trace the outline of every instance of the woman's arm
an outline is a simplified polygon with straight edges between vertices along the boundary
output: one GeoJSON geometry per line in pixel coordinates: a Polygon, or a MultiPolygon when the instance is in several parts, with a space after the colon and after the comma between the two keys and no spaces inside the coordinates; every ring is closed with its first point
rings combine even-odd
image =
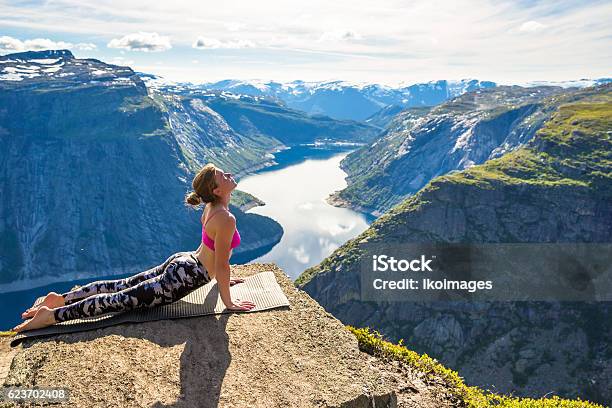
{"type": "Polygon", "coordinates": [[[235,218],[227,213],[219,224],[215,237],[215,278],[218,284],[220,297],[227,308],[233,306],[233,302],[230,296],[230,267],[229,263],[231,247],[231,242],[236,225],[235,218]]]}
{"type": "Polygon", "coordinates": [[[253,302],[246,300],[241,300],[236,303],[231,299],[230,288],[230,268],[229,261],[231,253],[231,242],[236,226],[236,219],[228,213],[220,224],[221,225],[217,231],[215,237],[215,278],[217,282],[220,296],[226,308],[234,310],[243,310],[247,311],[255,307],[253,302]]]}

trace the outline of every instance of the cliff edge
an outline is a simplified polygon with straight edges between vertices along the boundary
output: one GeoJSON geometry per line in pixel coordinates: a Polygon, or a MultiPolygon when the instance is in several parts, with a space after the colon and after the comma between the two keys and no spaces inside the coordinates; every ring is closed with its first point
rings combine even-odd
{"type": "MultiPolygon", "coordinates": [[[[287,275],[274,263],[232,265],[232,275],[245,277],[267,270],[272,270],[290,302],[291,307],[254,313],[238,313],[121,325],[87,332],[60,335],[44,339],[28,339],[12,350],[8,345],[11,337],[0,337],[0,379],[6,386],[33,387],[65,387],[69,389],[70,401],[56,406],[145,407],[395,407],[436,407],[451,406],[451,397],[444,386],[427,380],[418,372],[360,351],[357,339],[341,322],[328,313],[306,293],[296,288],[287,275]]],[[[0,401],[0,406],[15,406],[10,403],[0,401]]]]}

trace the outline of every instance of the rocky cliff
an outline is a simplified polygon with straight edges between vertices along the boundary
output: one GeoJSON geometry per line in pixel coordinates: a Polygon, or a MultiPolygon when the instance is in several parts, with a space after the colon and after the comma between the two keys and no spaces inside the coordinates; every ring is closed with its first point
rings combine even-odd
{"type": "Polygon", "coordinates": [[[549,242],[610,242],[612,238],[611,176],[612,166],[612,85],[587,88],[564,102],[526,145],[500,157],[455,173],[434,178],[423,188],[381,216],[362,234],[344,245],[318,265],[305,271],[295,282],[326,309],[347,324],[374,327],[396,341],[403,338],[416,351],[428,353],[462,374],[470,383],[520,395],[541,395],[551,391],[563,396],[581,396],[607,403],[612,402],[612,323],[612,305],[608,302],[404,302],[396,303],[360,301],[360,242],[534,243],[549,242]]]}
{"type": "Polygon", "coordinates": [[[384,132],[373,142],[350,154],[341,162],[341,166],[347,173],[347,188],[336,193],[328,200],[333,204],[357,208],[378,216],[408,196],[415,193],[435,177],[456,170],[461,170],[500,156],[519,147],[527,142],[556,108],[562,99],[559,94],[572,94],[577,89],[565,90],[560,87],[542,87],[524,88],[516,86],[500,86],[466,93],[431,109],[407,109],[396,116],[384,132]]]}
{"type": "MultiPolygon", "coordinates": [[[[97,60],[76,59],[69,51],[43,51],[12,54],[1,57],[0,104],[0,158],[2,202],[0,209],[0,282],[6,290],[63,280],[130,273],[156,263],[161,255],[197,247],[200,234],[199,214],[186,208],[182,201],[196,169],[185,153],[190,145],[205,144],[210,151],[222,143],[237,145],[237,136],[229,131],[224,132],[223,121],[214,113],[204,112],[198,118],[206,116],[213,119],[207,128],[215,136],[206,141],[204,133],[187,140],[169,117],[166,102],[155,95],[149,95],[143,82],[130,68],[109,65],[97,60]]],[[[255,215],[238,214],[247,243],[280,237],[282,230],[275,221],[255,215]]],[[[216,160],[215,156],[208,154],[200,160],[210,159],[229,168],[230,160],[216,160]]],[[[261,162],[261,158],[242,157],[241,165],[261,162]]],[[[239,152],[233,152],[231,157],[240,157],[239,152]]]]}
{"type": "Polygon", "coordinates": [[[288,276],[273,264],[252,264],[232,267],[233,276],[249,276],[265,270],[272,270],[290,302],[290,307],[254,313],[228,314],[122,325],[86,332],[30,340],[14,349],[8,349],[3,338],[2,357],[5,386],[38,386],[67,387],[71,394],[70,402],[59,406],[115,407],[218,407],[396,407],[399,399],[401,407],[450,407],[452,399],[444,394],[445,388],[415,372],[386,365],[383,360],[360,351],[357,340],[344,326],[302,291],[296,290],[288,276]]]}
{"type": "MultiPolygon", "coordinates": [[[[108,64],[95,59],[77,59],[66,49],[0,55],[0,187],[2,197],[0,212],[0,291],[14,290],[57,281],[131,273],[149,267],[170,253],[198,248],[200,233],[200,214],[184,207],[183,198],[195,173],[207,162],[212,162],[224,169],[242,175],[274,163],[271,152],[301,142],[312,142],[323,134],[338,140],[362,139],[374,134],[371,127],[323,118],[318,119],[253,98],[233,103],[222,101],[226,96],[189,95],[149,88],[131,68],[108,64]],[[283,128],[282,138],[268,129],[283,128]],[[212,103],[224,107],[220,113],[211,108],[212,103]]],[[[252,198],[247,204],[243,195],[232,203],[244,242],[233,254],[241,259],[254,251],[272,246],[281,239],[282,227],[272,219],[240,211],[258,201],[252,198]]]]}

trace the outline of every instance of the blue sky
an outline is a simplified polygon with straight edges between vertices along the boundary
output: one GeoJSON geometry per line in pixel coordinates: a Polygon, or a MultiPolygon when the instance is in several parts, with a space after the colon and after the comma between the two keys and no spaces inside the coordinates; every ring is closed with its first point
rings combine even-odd
{"type": "Polygon", "coordinates": [[[502,83],[518,83],[541,80],[557,81],[611,76],[612,56],[612,2],[608,1],[463,0],[447,1],[346,1],[342,0],[280,1],[144,1],[88,0],[0,1],[0,54],[32,49],[69,48],[79,58],[95,58],[180,81],[205,82],[223,79],[327,80],[331,79],[388,84],[421,82],[440,79],[474,78],[502,83]]]}

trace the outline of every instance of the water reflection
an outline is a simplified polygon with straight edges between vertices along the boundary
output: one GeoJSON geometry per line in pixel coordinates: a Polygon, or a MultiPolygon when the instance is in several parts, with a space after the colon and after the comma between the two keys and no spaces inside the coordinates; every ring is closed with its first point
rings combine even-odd
{"type": "Polygon", "coordinates": [[[267,205],[254,208],[248,211],[273,218],[283,226],[284,234],[280,242],[269,252],[250,262],[275,262],[293,279],[297,278],[306,268],[317,264],[345,242],[363,232],[372,220],[364,215],[348,209],[334,207],[324,202],[331,192],[347,187],[344,179],[347,175],[339,167],[340,161],[351,151],[346,148],[336,147],[319,148],[302,146],[277,154],[277,161],[291,162],[292,155],[306,159],[279,169],[270,169],[240,180],[237,188],[263,200],[267,205]]]}

